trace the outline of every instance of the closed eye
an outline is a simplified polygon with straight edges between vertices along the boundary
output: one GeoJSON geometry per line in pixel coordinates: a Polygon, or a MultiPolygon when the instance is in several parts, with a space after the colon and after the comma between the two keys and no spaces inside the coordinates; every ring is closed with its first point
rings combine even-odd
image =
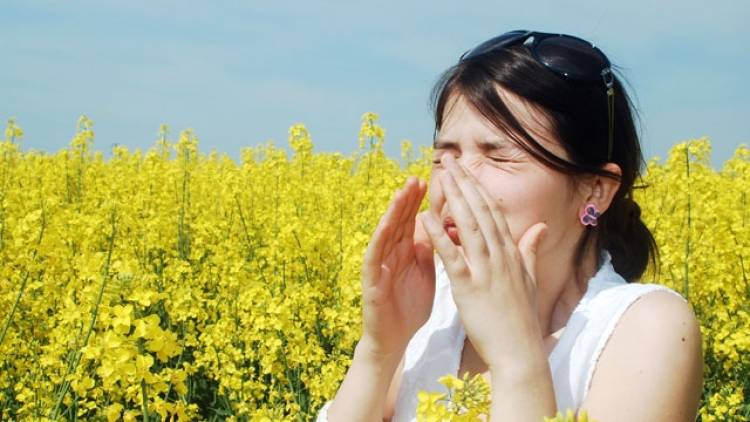
{"type": "MultiPolygon", "coordinates": [[[[496,157],[487,157],[491,160],[495,162],[505,162],[512,161],[507,159],[496,157]]],[[[436,165],[442,165],[441,160],[440,158],[436,158],[432,160],[432,163],[436,165]]]]}

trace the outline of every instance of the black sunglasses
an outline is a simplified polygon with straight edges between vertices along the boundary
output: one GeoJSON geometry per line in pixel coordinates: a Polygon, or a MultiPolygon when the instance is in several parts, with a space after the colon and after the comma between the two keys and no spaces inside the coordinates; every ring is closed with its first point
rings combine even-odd
{"type": "Polygon", "coordinates": [[[523,44],[527,46],[536,60],[554,73],[566,79],[578,82],[594,82],[603,81],[607,92],[609,138],[607,154],[607,160],[611,159],[613,143],[614,109],[614,79],[609,60],[599,49],[589,42],[580,38],[564,34],[557,34],[523,30],[514,30],[485,41],[474,48],[466,52],[460,57],[459,62],[467,61],[484,54],[499,50],[512,45],[523,44]]]}

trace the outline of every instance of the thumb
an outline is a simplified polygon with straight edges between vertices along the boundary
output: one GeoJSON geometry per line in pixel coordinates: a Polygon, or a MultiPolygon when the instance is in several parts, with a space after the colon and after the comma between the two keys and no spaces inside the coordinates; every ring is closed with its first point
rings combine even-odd
{"type": "Polygon", "coordinates": [[[545,235],[548,229],[546,224],[540,222],[529,228],[523,235],[518,244],[518,248],[527,272],[531,277],[534,284],[536,284],[536,273],[537,251],[541,240],[545,235]]]}
{"type": "Polygon", "coordinates": [[[419,243],[424,244],[432,249],[432,241],[425,227],[423,222],[422,217],[427,217],[424,215],[429,213],[429,211],[424,211],[417,214],[415,224],[414,239],[415,243],[419,243]]]}
{"type": "Polygon", "coordinates": [[[426,267],[434,266],[434,247],[431,239],[426,229],[422,220],[422,214],[426,214],[430,211],[423,211],[417,215],[416,219],[414,237],[414,241],[415,255],[418,262],[426,267]]]}

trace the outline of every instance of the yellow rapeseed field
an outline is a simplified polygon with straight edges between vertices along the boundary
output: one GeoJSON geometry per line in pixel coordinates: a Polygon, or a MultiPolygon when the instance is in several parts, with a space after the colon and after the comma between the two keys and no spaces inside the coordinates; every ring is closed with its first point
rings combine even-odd
{"type": "MultiPolygon", "coordinates": [[[[164,125],[153,147],[146,152],[115,146],[109,159],[94,149],[93,123],[84,116],[69,147],[53,154],[21,150],[22,130],[9,120],[0,152],[0,420],[311,420],[325,401],[333,397],[347,369],[361,329],[359,268],[369,238],[393,193],[411,175],[429,179],[432,150],[403,141],[400,161],[383,153],[384,132],[373,113],[364,114],[357,151],[349,155],[313,152],[311,136],[301,123],[289,130],[291,153],[269,144],[242,150],[239,164],[225,155],[200,153],[196,134],[184,129],[174,141],[164,125]]],[[[701,323],[705,358],[705,387],[700,413],[703,421],[750,420],[750,206],[750,149],[742,145],[718,172],[709,167],[710,144],[706,138],[675,144],[665,161],[651,160],[636,198],[661,250],[659,272],[651,267],[643,281],[663,283],[688,297],[701,323]]],[[[423,412],[439,411],[440,392],[423,392],[419,403],[423,412]]],[[[443,379],[447,387],[460,389],[463,381],[443,379]]],[[[480,396],[470,403],[486,407],[480,396]]],[[[477,395],[487,391],[477,384],[477,395]]]]}

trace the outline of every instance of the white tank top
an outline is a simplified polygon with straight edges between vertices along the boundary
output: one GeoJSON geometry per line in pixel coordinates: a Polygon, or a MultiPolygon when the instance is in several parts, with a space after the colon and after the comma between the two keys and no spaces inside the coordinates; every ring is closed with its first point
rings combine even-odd
{"type": "MultiPolygon", "coordinates": [[[[588,390],[596,363],[617,322],[628,307],[646,293],[657,290],[669,291],[684,299],[679,293],[665,286],[656,284],[629,283],[614,271],[609,252],[602,249],[600,266],[596,274],[588,282],[586,292],[572,313],[559,340],[548,357],[558,410],[563,411],[570,408],[577,412],[588,390]]],[[[414,335],[406,347],[403,371],[392,422],[416,422],[417,391],[443,392],[447,389],[436,380],[447,374],[457,376],[465,338],[465,333],[452,297],[449,280],[440,260],[436,258],[436,290],[432,313],[429,319],[414,335]]],[[[326,415],[330,400],[319,410],[317,422],[327,422],[326,415]]]]}

